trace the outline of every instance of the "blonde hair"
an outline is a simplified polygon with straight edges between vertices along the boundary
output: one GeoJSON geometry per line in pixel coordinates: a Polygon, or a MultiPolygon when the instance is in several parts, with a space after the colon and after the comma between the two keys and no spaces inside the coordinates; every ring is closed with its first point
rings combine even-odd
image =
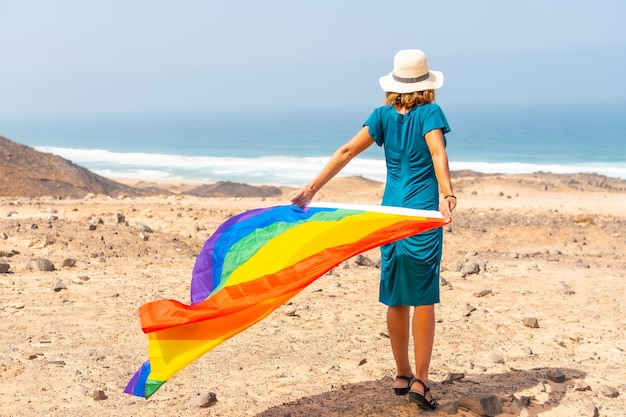
{"type": "Polygon", "coordinates": [[[388,92],[386,95],[386,105],[393,105],[397,108],[403,108],[410,109],[416,106],[432,103],[435,101],[435,92],[433,89],[408,93],[402,93],[388,92]]]}

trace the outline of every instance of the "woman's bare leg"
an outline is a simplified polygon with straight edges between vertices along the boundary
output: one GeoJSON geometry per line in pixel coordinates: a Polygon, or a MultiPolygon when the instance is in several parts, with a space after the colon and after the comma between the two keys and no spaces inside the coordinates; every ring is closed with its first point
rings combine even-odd
{"type": "MultiPolygon", "coordinates": [[[[392,350],[397,368],[397,375],[411,376],[413,373],[409,358],[408,352],[410,332],[410,306],[389,306],[387,312],[387,323],[392,350]]],[[[407,386],[407,381],[400,379],[395,382],[394,387],[401,388],[407,386]]]]}
{"type": "MultiPolygon", "coordinates": [[[[412,327],[414,342],[414,349],[416,368],[415,377],[423,381],[428,387],[429,383],[428,376],[434,340],[435,326],[435,310],[434,305],[416,306],[415,308],[412,323],[412,327]]],[[[414,383],[412,389],[423,394],[423,387],[418,383],[414,383]]],[[[431,395],[426,395],[427,399],[431,400],[431,395]]]]}

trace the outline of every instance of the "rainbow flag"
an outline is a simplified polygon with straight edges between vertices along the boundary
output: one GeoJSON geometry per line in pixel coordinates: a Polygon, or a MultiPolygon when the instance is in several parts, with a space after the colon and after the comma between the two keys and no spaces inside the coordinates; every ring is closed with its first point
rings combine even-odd
{"type": "Polygon", "coordinates": [[[342,262],[362,252],[446,224],[439,212],[381,206],[317,203],[302,209],[294,205],[259,208],[238,215],[223,223],[207,241],[197,259],[192,273],[190,305],[167,299],[147,303],[139,309],[142,330],[148,335],[148,359],[130,379],[124,393],[148,398],[173,375],[226,340],[261,320],[318,278],[342,262]]]}

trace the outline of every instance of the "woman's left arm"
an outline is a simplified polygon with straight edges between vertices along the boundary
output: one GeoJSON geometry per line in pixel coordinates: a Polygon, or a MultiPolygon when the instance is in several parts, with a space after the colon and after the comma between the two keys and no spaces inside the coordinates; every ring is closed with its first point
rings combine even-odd
{"type": "Polygon", "coordinates": [[[310,183],[291,197],[291,202],[301,207],[308,205],[311,201],[314,195],[331,179],[337,174],[356,156],[362,152],[374,143],[374,139],[369,135],[369,126],[363,126],[352,139],[338,149],[332,156],[326,165],[310,183]]]}
{"type": "Polygon", "coordinates": [[[425,139],[432,158],[436,176],[440,190],[444,196],[439,205],[439,209],[444,218],[448,222],[452,220],[452,212],[455,208],[457,203],[453,190],[451,182],[448,159],[445,147],[445,141],[443,133],[441,129],[434,129],[425,134],[425,139]]]}

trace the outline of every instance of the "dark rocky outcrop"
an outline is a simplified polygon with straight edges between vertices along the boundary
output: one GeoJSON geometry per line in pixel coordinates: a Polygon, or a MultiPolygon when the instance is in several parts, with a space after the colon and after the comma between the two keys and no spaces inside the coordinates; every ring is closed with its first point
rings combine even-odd
{"type": "Polygon", "coordinates": [[[272,186],[253,186],[243,183],[236,183],[228,181],[221,181],[213,184],[202,185],[185,192],[183,194],[201,197],[243,197],[241,198],[257,197],[261,198],[278,196],[282,194],[280,188],[272,186]]]}
{"type": "Polygon", "coordinates": [[[30,197],[34,198],[48,196],[62,198],[84,198],[88,193],[108,195],[113,197],[126,196],[130,197],[165,194],[172,194],[166,190],[154,189],[141,189],[128,186],[100,176],[61,157],[50,153],[43,153],[0,136],[0,196],[23,197],[30,197]]]}

